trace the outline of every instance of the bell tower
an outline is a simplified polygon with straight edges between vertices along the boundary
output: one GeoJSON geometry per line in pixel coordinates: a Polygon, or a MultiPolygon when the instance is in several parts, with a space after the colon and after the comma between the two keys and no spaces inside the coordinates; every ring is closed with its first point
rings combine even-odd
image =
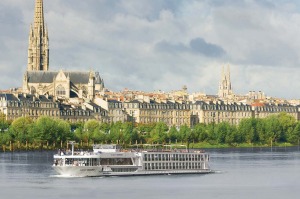
{"type": "Polygon", "coordinates": [[[230,68],[228,64],[227,69],[226,73],[224,70],[224,66],[222,67],[222,71],[221,80],[219,86],[218,97],[222,99],[232,99],[233,97],[233,93],[231,84],[230,75],[230,68]]]}
{"type": "Polygon", "coordinates": [[[44,24],[44,19],[43,0],[36,0],[35,3],[35,8],[34,21],[33,25],[31,24],[30,28],[29,37],[28,56],[28,60],[27,71],[48,71],[49,69],[49,44],[48,31],[44,24]]]}

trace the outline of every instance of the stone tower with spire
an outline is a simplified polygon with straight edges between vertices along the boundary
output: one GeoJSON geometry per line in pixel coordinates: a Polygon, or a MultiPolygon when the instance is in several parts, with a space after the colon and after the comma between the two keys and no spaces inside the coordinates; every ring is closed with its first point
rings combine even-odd
{"type": "Polygon", "coordinates": [[[222,99],[233,99],[233,93],[231,84],[230,75],[230,67],[231,66],[227,65],[227,71],[224,71],[224,66],[222,66],[222,71],[221,80],[219,86],[218,97],[222,99]]]}
{"type": "Polygon", "coordinates": [[[55,71],[49,71],[49,46],[48,31],[44,24],[43,0],[35,0],[35,7],[34,22],[30,28],[28,54],[28,66],[23,78],[23,84],[22,88],[24,93],[43,95],[51,95],[58,99],[68,101],[71,97],[73,102],[77,101],[79,104],[84,100],[93,100],[95,97],[95,93],[104,91],[104,81],[100,76],[99,72],[91,72],[67,71],[63,70],[55,71]]]}
{"type": "Polygon", "coordinates": [[[34,24],[30,26],[29,39],[28,56],[28,60],[27,71],[48,71],[49,67],[49,43],[48,32],[47,27],[45,27],[44,21],[43,0],[35,0],[35,5],[34,24]]]}

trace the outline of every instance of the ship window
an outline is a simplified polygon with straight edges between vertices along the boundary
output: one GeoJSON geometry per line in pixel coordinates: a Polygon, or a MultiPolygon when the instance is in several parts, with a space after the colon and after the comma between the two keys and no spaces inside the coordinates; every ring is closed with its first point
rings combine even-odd
{"type": "Polygon", "coordinates": [[[133,165],[133,163],[131,159],[132,158],[102,158],[100,164],[103,165],[133,165]]]}

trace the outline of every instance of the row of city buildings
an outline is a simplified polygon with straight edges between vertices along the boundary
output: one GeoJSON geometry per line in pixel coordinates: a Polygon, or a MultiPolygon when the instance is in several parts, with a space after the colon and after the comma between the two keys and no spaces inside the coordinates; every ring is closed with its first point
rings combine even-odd
{"type": "Polygon", "coordinates": [[[0,96],[0,112],[5,114],[7,120],[13,120],[19,117],[28,117],[35,119],[41,116],[48,116],[63,119],[73,123],[81,121],[85,122],[92,119],[107,123],[118,122],[150,123],[163,122],[170,126],[174,126],[179,127],[183,125],[187,125],[191,127],[199,123],[203,123],[207,124],[212,123],[228,122],[235,125],[239,124],[242,119],[249,118],[264,118],[270,115],[285,112],[292,116],[297,120],[300,120],[300,107],[291,105],[254,103],[251,105],[240,103],[228,103],[220,100],[215,102],[195,101],[196,102],[188,101],[158,100],[149,99],[149,96],[144,99],[139,98],[129,101],[123,101],[98,97],[91,101],[83,102],[77,105],[63,102],[52,96],[44,95],[2,93],[0,96]]]}
{"type": "Polygon", "coordinates": [[[137,91],[131,91],[127,89],[121,92],[116,92],[108,91],[104,86],[104,82],[99,72],[91,71],[49,71],[49,38],[48,31],[44,23],[44,19],[43,0],[35,0],[35,6],[34,21],[30,28],[29,36],[28,57],[27,69],[24,74],[21,88],[0,92],[0,114],[4,114],[7,120],[13,120],[20,117],[28,117],[35,119],[41,116],[48,116],[63,119],[72,122],[85,122],[91,119],[109,123],[114,122],[152,123],[163,122],[170,126],[180,127],[182,125],[187,125],[191,127],[199,123],[203,123],[207,124],[212,123],[228,122],[231,124],[238,124],[243,118],[263,118],[276,113],[285,112],[293,116],[296,120],[300,120],[300,106],[281,100],[266,97],[264,93],[251,91],[246,95],[235,95],[232,89],[229,66],[225,69],[223,66],[218,95],[207,95],[203,93],[188,94],[186,85],[180,90],[165,93],[161,91],[149,93],[137,91]]]}

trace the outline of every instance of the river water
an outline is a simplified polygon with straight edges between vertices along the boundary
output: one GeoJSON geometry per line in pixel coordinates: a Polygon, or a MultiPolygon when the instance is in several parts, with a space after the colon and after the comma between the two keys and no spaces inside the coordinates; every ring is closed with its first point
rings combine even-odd
{"type": "Polygon", "coordinates": [[[299,198],[300,194],[300,152],[298,148],[266,148],[262,149],[212,149],[208,150],[211,156],[211,168],[218,171],[214,174],[202,175],[182,175],[160,176],[134,177],[81,178],[66,178],[58,177],[51,167],[53,161],[52,157],[54,152],[31,152],[9,153],[0,153],[0,198],[3,199],[51,199],[66,198],[70,199],[97,198],[104,198],[157,199],[168,199],[203,198],[208,199],[212,198],[229,199],[264,199],[299,198]]]}

